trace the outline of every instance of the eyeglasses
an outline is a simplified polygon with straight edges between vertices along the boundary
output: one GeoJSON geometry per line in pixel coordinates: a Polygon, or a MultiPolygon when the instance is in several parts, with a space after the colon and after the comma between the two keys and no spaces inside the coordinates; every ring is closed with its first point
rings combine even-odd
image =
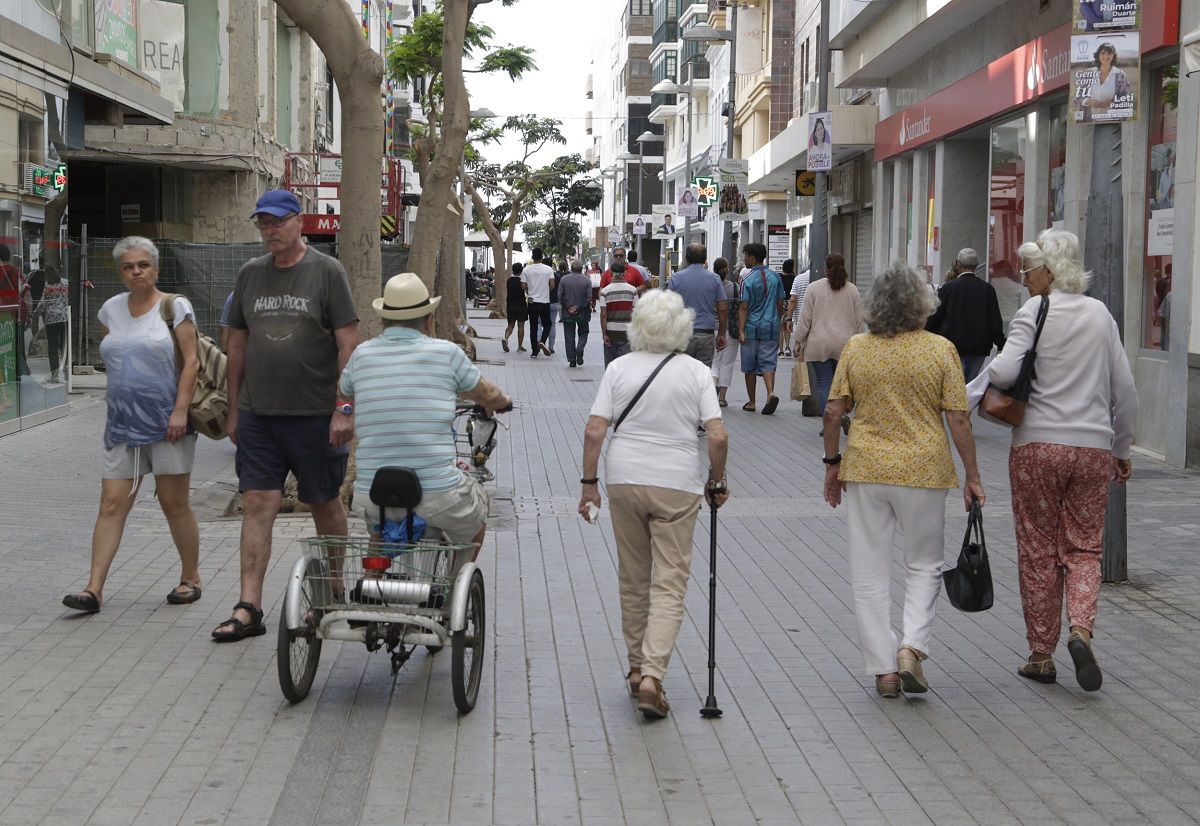
{"type": "Polygon", "coordinates": [[[269,219],[257,218],[254,221],[254,226],[261,230],[278,228],[295,217],[295,213],[284,218],[269,219]]]}
{"type": "Polygon", "coordinates": [[[1033,271],[1045,265],[1041,264],[1037,264],[1027,268],[1023,268],[1019,269],[1019,273],[1024,276],[1033,271]]]}

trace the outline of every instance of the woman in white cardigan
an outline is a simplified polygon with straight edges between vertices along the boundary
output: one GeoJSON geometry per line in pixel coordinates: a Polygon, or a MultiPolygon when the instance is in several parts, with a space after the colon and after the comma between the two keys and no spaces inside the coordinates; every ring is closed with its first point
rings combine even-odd
{"type": "Polygon", "coordinates": [[[814,363],[818,406],[823,416],[832,382],[843,349],[850,338],[864,330],[862,305],[860,295],[855,285],[849,282],[843,256],[831,253],[826,259],[825,278],[810,284],[805,293],[799,321],[796,328],[794,350],[799,361],[802,352],[804,361],[814,363]]]}
{"type": "Polygon", "coordinates": [[[1083,268],[1078,238],[1067,231],[1049,229],[1041,232],[1036,243],[1021,244],[1022,275],[1032,297],[1014,316],[1005,348],[972,385],[971,397],[981,396],[989,382],[1005,389],[1015,383],[1024,356],[1033,343],[1038,312],[1045,295],[1050,305],[1037,346],[1035,377],[1022,425],[1014,429],[1009,461],[1021,593],[1031,657],[1017,670],[1021,676],[1044,683],[1054,683],[1056,671],[1052,656],[1060,638],[1062,605],[1065,595],[1070,632],[1068,645],[1080,687],[1090,692],[1101,688],[1102,674],[1091,648],[1101,577],[1101,547],[1110,481],[1126,482],[1131,476],[1130,452],[1137,409],[1136,387],[1115,320],[1101,302],[1084,295],[1089,276],[1083,268]]]}

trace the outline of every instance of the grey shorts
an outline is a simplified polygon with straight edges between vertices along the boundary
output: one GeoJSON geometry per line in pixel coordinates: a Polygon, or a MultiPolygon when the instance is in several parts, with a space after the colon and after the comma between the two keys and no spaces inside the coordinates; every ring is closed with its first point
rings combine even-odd
{"type": "Polygon", "coordinates": [[[694,331],[684,352],[711,368],[716,350],[716,335],[712,332],[706,332],[694,331]]]}
{"type": "MultiPolygon", "coordinates": [[[[470,543],[485,525],[489,510],[489,498],[482,485],[476,480],[464,474],[455,489],[425,496],[415,510],[430,526],[439,529],[453,543],[470,543]]],[[[376,532],[380,522],[379,509],[368,498],[355,495],[355,505],[360,508],[371,530],[376,532]]],[[[392,521],[401,521],[404,511],[399,509],[395,514],[389,511],[388,516],[392,521]]]]}
{"type": "Polygon", "coordinates": [[[103,454],[102,479],[125,480],[135,479],[145,474],[164,475],[190,474],[192,470],[197,436],[190,433],[173,443],[164,440],[143,447],[131,447],[125,444],[117,444],[111,449],[104,449],[103,454]]]}

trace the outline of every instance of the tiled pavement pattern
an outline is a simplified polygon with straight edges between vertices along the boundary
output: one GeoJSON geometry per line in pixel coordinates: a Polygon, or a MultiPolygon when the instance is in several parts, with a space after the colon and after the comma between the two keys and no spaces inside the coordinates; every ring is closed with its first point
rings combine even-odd
{"type": "MultiPolygon", "coordinates": [[[[1200,478],[1139,457],[1130,493],[1131,581],[1103,590],[1097,646],[1106,677],[1103,691],[1088,696],[1075,687],[1064,651],[1059,686],[1028,684],[1013,673],[1025,650],[1016,583],[1003,432],[984,424],[977,430],[988,492],[987,527],[997,586],[996,609],[971,617],[940,603],[928,696],[882,701],[860,670],[847,584],[843,515],[819,501],[818,423],[787,401],[774,418],[741,413],[742,390],[730,394],[732,502],[721,514],[717,695],[726,715],[716,722],[699,718],[706,678],[708,519],[701,518],[687,614],[667,683],[675,714],[665,722],[644,724],[625,695],[611,526],[588,526],[575,516],[582,425],[602,368],[595,336],[584,369],[567,370],[563,361],[502,354],[495,338],[479,341],[485,372],[521,401],[498,453],[494,527],[482,557],[488,588],[488,666],[476,712],[459,719],[449,693],[449,656],[417,654],[393,681],[387,658],[351,644],[327,643],[310,699],[289,707],[276,686],[274,632],[283,580],[311,523],[303,516],[280,519],[267,590],[269,635],[238,645],[213,645],[208,634],[236,601],[238,523],[219,517],[232,477],[231,447],[201,440],[195,478],[202,502],[204,598],[189,608],[163,604],[177,574],[174,551],[147,484],[130,521],[100,615],[74,618],[58,604],[63,592],[83,586],[96,499],[102,406],[96,395],[78,396],[71,417],[0,441],[0,823],[6,824],[675,823],[1191,823],[1200,814],[1200,565],[1197,561],[1200,478]]],[[[947,557],[962,537],[961,503],[948,499],[947,557]]],[[[498,323],[474,318],[485,337],[498,334],[498,323]]]]}

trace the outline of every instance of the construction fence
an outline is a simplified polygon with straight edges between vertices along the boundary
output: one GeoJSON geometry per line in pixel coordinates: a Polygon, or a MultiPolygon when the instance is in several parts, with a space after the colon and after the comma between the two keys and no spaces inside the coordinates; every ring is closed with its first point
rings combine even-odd
{"type": "MultiPolygon", "coordinates": [[[[265,254],[261,243],[223,244],[201,244],[170,240],[154,240],[160,254],[158,288],[163,292],[184,294],[194,306],[199,331],[219,341],[219,319],[227,296],[233,289],[239,269],[248,261],[265,254]]],[[[106,300],[125,291],[111,254],[118,238],[70,239],[66,253],[67,269],[71,290],[74,363],[102,366],[99,350],[101,334],[97,313],[106,300]]],[[[382,245],[381,250],[381,286],[387,278],[407,269],[408,248],[397,245],[382,245]]],[[[311,248],[337,258],[336,243],[308,243],[311,248]]]]}

